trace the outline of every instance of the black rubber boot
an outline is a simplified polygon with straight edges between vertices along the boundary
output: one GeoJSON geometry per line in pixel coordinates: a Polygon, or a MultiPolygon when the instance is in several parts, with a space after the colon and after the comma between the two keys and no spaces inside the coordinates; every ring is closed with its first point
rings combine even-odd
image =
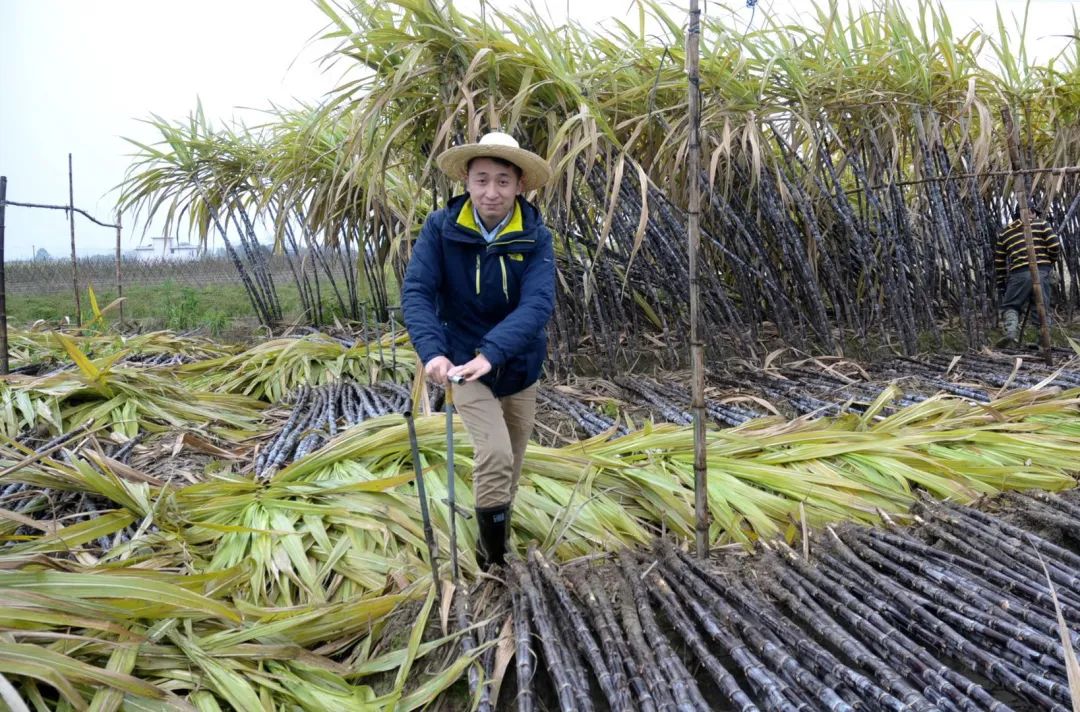
{"type": "Polygon", "coordinates": [[[483,571],[488,571],[493,566],[504,566],[509,533],[510,517],[510,506],[506,506],[475,510],[479,529],[479,534],[477,550],[477,560],[480,567],[483,571]]]}

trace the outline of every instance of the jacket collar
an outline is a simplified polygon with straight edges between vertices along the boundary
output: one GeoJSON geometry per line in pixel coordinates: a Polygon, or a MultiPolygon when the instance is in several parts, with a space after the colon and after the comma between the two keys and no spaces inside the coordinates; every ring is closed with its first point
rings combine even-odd
{"type": "Polygon", "coordinates": [[[471,203],[467,194],[463,194],[451,198],[446,207],[447,219],[443,234],[452,239],[465,242],[474,242],[495,248],[505,241],[522,239],[531,242],[537,227],[541,222],[538,210],[530,203],[519,195],[515,202],[514,214],[510,221],[491,244],[486,242],[477,228],[472,213],[471,203]]]}
{"type": "MultiPolygon", "coordinates": [[[[470,198],[466,200],[460,210],[456,221],[457,225],[476,232],[482,235],[483,231],[477,223],[474,209],[470,198]]],[[[523,218],[520,203],[515,199],[514,207],[509,220],[497,235],[495,239],[503,235],[522,232],[524,228],[523,218]]]]}

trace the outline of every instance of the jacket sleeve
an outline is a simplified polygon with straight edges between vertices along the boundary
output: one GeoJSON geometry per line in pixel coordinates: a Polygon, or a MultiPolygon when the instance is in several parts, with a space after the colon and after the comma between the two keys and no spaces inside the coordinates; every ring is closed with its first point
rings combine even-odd
{"type": "Polygon", "coordinates": [[[1053,263],[1057,261],[1061,252],[1061,242],[1060,235],[1051,228],[1048,227],[1050,234],[1048,241],[1048,254],[1051,261],[1053,263]]]}
{"type": "Polygon", "coordinates": [[[440,228],[442,216],[441,211],[429,216],[422,227],[420,235],[413,248],[413,253],[407,267],[402,289],[402,301],[403,319],[416,352],[424,364],[441,355],[447,355],[448,349],[445,333],[437,313],[436,298],[444,280],[440,228]]]}
{"type": "Polygon", "coordinates": [[[555,266],[551,235],[544,227],[542,244],[530,255],[522,277],[520,298],[517,306],[498,324],[487,333],[481,342],[479,350],[495,368],[501,365],[511,358],[527,351],[546,327],[554,308],[555,290],[555,266]]]}

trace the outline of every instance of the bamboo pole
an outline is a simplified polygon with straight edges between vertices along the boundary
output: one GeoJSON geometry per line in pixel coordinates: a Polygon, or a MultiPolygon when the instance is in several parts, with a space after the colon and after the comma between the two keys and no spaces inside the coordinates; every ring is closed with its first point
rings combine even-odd
{"type": "MultiPolygon", "coordinates": [[[[1038,316],[1040,320],[1040,334],[1044,358],[1048,366],[1053,366],[1053,360],[1045,298],[1039,274],[1031,224],[1031,217],[1026,186],[1022,180],[1018,190],[1014,176],[1013,189],[1018,201],[1028,262],[1028,266],[1032,281],[1032,291],[1038,316]]],[[[1020,155],[1018,134],[1009,106],[1003,106],[1001,110],[1012,168],[1016,170],[1023,170],[1022,160],[1020,155]]]]}
{"type": "Polygon", "coordinates": [[[699,66],[700,14],[698,0],[690,0],[690,16],[687,41],[689,135],[688,160],[689,190],[688,229],[689,249],[690,313],[690,337],[692,380],[692,404],[694,443],[694,476],[696,531],[696,553],[700,558],[708,555],[709,514],[707,492],[707,462],[705,436],[706,415],[704,397],[704,349],[700,331],[700,289],[698,261],[700,242],[700,118],[699,66]]]}
{"type": "Polygon", "coordinates": [[[68,214],[70,231],[72,275],[72,281],[75,305],[75,322],[77,326],[81,323],[81,307],[77,275],[77,261],[75,235],[74,220],[75,208],[73,198],[73,182],[72,155],[70,152],[68,156],[69,180],[69,210],[68,214]]]}
{"type": "MultiPolygon", "coordinates": [[[[117,295],[117,299],[123,299],[122,286],[121,247],[121,237],[122,233],[121,216],[117,211],[115,227],[116,231],[115,256],[115,275],[117,295]]],[[[123,313],[123,303],[121,300],[118,307],[119,313],[119,321],[122,326],[124,320],[123,313]]]]}
{"type": "Polygon", "coordinates": [[[0,176],[0,375],[7,375],[9,371],[9,361],[6,306],[5,269],[4,246],[7,180],[6,176],[0,176]]]}

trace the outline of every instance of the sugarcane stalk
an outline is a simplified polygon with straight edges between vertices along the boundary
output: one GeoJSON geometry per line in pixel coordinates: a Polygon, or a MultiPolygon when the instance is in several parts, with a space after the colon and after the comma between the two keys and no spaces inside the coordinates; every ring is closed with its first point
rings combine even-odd
{"type": "Polygon", "coordinates": [[[1060,562],[1063,571],[1080,571],[1080,556],[1069,550],[1022,529],[998,517],[994,517],[975,508],[970,507],[960,508],[949,503],[945,503],[946,508],[968,519],[978,521],[986,525],[997,529],[1021,545],[1026,544],[1034,547],[1046,558],[1054,562],[1060,562]]]}
{"type": "MultiPolygon", "coordinates": [[[[987,552],[990,557],[1010,567],[1008,574],[1029,578],[1035,576],[1040,570],[1041,566],[1038,558],[1029,554],[1027,548],[1005,534],[981,522],[967,518],[962,511],[954,510],[937,520],[942,524],[963,537],[983,541],[989,548],[987,552]]],[[[1079,589],[1080,580],[1066,568],[1061,568],[1051,556],[1046,563],[1048,571],[1055,584],[1064,588],[1059,595],[1075,607],[1078,602],[1074,597],[1079,589]]]]}
{"type": "Polygon", "coordinates": [[[955,574],[922,558],[918,558],[891,544],[879,534],[853,532],[844,540],[864,558],[872,558],[881,569],[887,567],[895,571],[894,575],[909,587],[924,593],[945,610],[960,612],[970,618],[976,618],[1001,631],[1013,639],[1026,642],[1045,652],[1057,652],[1056,620],[1046,613],[1037,611],[1018,598],[1004,595],[986,586],[973,576],[955,574]],[[889,561],[897,562],[908,569],[918,572],[921,576],[910,574],[889,561]],[[1018,620],[1015,628],[1002,617],[1018,620]]]}
{"type": "MultiPolygon", "coordinates": [[[[928,522],[922,526],[926,532],[947,543],[963,554],[964,558],[959,565],[990,580],[1003,591],[1020,595],[1035,604],[1050,607],[1043,610],[1052,610],[1052,598],[1048,589],[1044,587],[1037,581],[1026,577],[1016,570],[1017,563],[1005,558],[991,555],[990,550],[973,546],[970,540],[955,535],[935,522],[928,522]]],[[[1071,598],[1062,598],[1062,605],[1065,610],[1080,611],[1080,607],[1071,598]]]]}
{"type": "MultiPolygon", "coordinates": [[[[1012,691],[1051,709],[1055,708],[1054,702],[1021,679],[999,661],[992,658],[913,598],[901,587],[885,576],[880,575],[870,566],[853,553],[851,549],[830,529],[833,540],[830,554],[840,558],[849,566],[856,576],[861,576],[864,585],[870,589],[882,592],[894,603],[898,605],[905,622],[915,621],[931,630],[936,647],[943,652],[959,653],[958,658],[970,669],[981,673],[1012,691]]],[[[973,698],[986,708],[1003,710],[1010,709],[994,699],[980,686],[972,685],[968,689],[973,698]]],[[[828,561],[831,557],[826,555],[823,560],[828,561]]]]}
{"type": "Polygon", "coordinates": [[[546,558],[537,550],[530,550],[530,559],[534,561],[543,579],[555,594],[556,600],[567,618],[573,639],[594,673],[602,691],[612,710],[619,711],[632,709],[628,690],[625,685],[617,686],[617,682],[608,665],[592,632],[563,582],[546,558]]]}
{"type": "Polygon", "coordinates": [[[533,580],[549,604],[553,623],[561,640],[565,641],[563,662],[574,684],[573,690],[580,710],[594,710],[591,694],[590,678],[586,671],[585,662],[579,652],[579,647],[576,643],[576,634],[566,616],[559,615],[559,604],[554,590],[549,586],[532,550],[530,550],[527,565],[533,580]],[[553,596],[557,600],[550,600],[553,596]]]}
{"type": "MultiPolygon", "coordinates": [[[[641,676],[617,625],[613,626],[610,618],[602,609],[602,605],[586,576],[578,571],[567,574],[567,587],[576,594],[577,599],[581,601],[596,633],[610,669],[615,690],[623,690],[628,686],[626,696],[632,691],[637,700],[637,706],[645,712],[655,712],[655,706],[647,686],[641,676]]],[[[634,708],[628,696],[625,703],[634,708]]]]}
{"type": "MultiPolygon", "coordinates": [[[[660,712],[668,712],[676,709],[677,703],[672,685],[658,663],[657,656],[659,652],[646,640],[634,597],[623,577],[617,578],[618,590],[618,598],[621,628],[625,632],[629,647],[646,682],[660,712]]],[[[603,585],[597,585],[593,587],[599,596],[603,585]]]]}
{"type": "Polygon", "coordinates": [[[1026,506],[1030,509],[1034,508],[1046,513],[1051,513],[1057,509],[1056,515],[1071,520],[1080,520],[1080,506],[1068,501],[1059,495],[1034,490],[1024,493],[1010,491],[1005,493],[1005,497],[1026,506]]]}
{"type": "Polygon", "coordinates": [[[792,553],[784,560],[788,569],[778,569],[779,578],[790,586],[798,585],[842,621],[861,633],[875,648],[890,656],[896,665],[901,666],[924,685],[923,694],[934,695],[932,701],[941,704],[945,700],[952,708],[975,711],[979,707],[963,690],[972,687],[970,681],[960,689],[949,680],[951,671],[882,617],[860,598],[853,595],[840,584],[804,562],[792,553]],[[794,572],[798,573],[799,579],[794,578],[794,572]]]}
{"type": "Polygon", "coordinates": [[[714,639],[726,646],[739,663],[746,662],[744,674],[764,692],[771,691],[778,695],[784,694],[785,683],[774,680],[757,659],[739,652],[744,642],[772,668],[815,697],[820,704],[831,710],[851,709],[833,690],[825,685],[786,651],[777,645],[747,620],[715,591],[694,575],[686,565],[681,563],[668,542],[660,545],[662,570],[669,573],[670,585],[678,590],[681,596],[714,639]],[[720,617],[718,622],[713,615],[720,617]]]}
{"type": "MultiPolygon", "coordinates": [[[[697,632],[693,623],[680,604],[678,598],[665,581],[654,570],[645,577],[650,584],[649,592],[653,594],[665,615],[671,622],[676,630],[690,646],[694,653],[734,708],[742,712],[755,712],[759,709],[750,698],[739,686],[735,679],[709,650],[702,638],[697,632]]],[[[795,708],[770,688],[766,691],[767,698],[776,698],[775,703],[766,705],[766,709],[786,712],[795,708]]],[[[732,648],[725,646],[728,653],[734,652],[732,648]]],[[[836,709],[850,710],[847,705],[836,709]]],[[[684,597],[693,606],[693,601],[684,597]]]]}
{"type": "MultiPolygon", "coordinates": [[[[873,540],[864,541],[845,535],[844,541],[862,560],[873,564],[899,581],[910,591],[916,591],[915,600],[938,617],[964,630],[965,635],[972,640],[981,639],[1023,659],[1037,661],[1043,669],[1059,667],[1062,673],[1064,668],[1054,656],[1060,654],[1060,644],[1052,637],[1056,631],[1049,625],[1049,635],[1018,621],[1010,621],[1014,614],[1007,601],[997,596],[999,606],[987,599],[995,595],[974,580],[956,581],[950,588],[956,595],[934,585],[927,579],[913,575],[872,549],[885,548],[893,556],[912,565],[918,562],[898,551],[873,540]]],[[[920,570],[926,572],[933,571],[924,565],[920,570]]]]}
{"type": "MultiPolygon", "coordinates": [[[[724,592],[757,619],[762,621],[777,637],[778,645],[789,645],[799,653],[799,660],[808,666],[816,668],[824,683],[834,685],[841,691],[844,685],[852,690],[854,696],[873,708],[898,712],[906,710],[917,710],[925,712],[931,705],[900,678],[890,672],[895,685],[894,691],[903,696],[903,701],[868,677],[845,664],[765,600],[760,592],[751,592],[737,582],[730,582],[724,592]]],[[[870,651],[863,648],[860,654],[871,657],[870,651]]]]}
{"type": "Polygon", "coordinates": [[[567,653],[566,646],[556,629],[543,596],[525,565],[517,559],[511,559],[510,568],[527,600],[529,611],[536,626],[544,653],[548,671],[552,678],[561,712],[576,712],[579,708],[571,676],[564,663],[567,653]]]}
{"type": "Polygon", "coordinates": [[[534,669],[533,665],[532,634],[529,617],[529,610],[527,598],[523,593],[517,579],[511,576],[509,582],[511,599],[515,645],[515,656],[518,692],[517,697],[517,712],[533,712],[535,705],[533,686],[534,669]]]}
{"type": "Polygon", "coordinates": [[[679,709],[689,709],[708,710],[709,706],[702,696],[696,683],[682,662],[672,649],[666,637],[660,629],[650,606],[648,598],[641,581],[641,574],[631,554],[624,550],[619,553],[619,564],[623,574],[621,582],[625,593],[636,608],[642,631],[648,636],[651,646],[655,650],[658,667],[662,670],[671,688],[672,694],[679,709]]]}
{"type": "MultiPolygon", "coordinates": [[[[598,624],[598,630],[606,630],[609,634],[608,642],[617,650],[617,656],[622,660],[630,685],[634,691],[637,704],[642,712],[655,712],[658,708],[664,709],[663,704],[658,701],[648,682],[648,675],[643,667],[644,662],[635,656],[627,636],[623,636],[623,631],[616,618],[615,607],[608,596],[603,584],[593,573],[575,578],[575,585],[585,594],[583,598],[586,602],[598,624]]],[[[662,698],[669,706],[674,704],[669,695],[662,698]]]]}
{"type": "MultiPolygon", "coordinates": [[[[1014,180],[1014,194],[1019,203],[1019,208],[1029,272],[1032,280],[1032,293],[1040,323],[1040,334],[1044,358],[1048,366],[1054,365],[1048,319],[1047,298],[1043,293],[1031,224],[1031,214],[1029,203],[1028,188],[1025,181],[1020,181],[1021,185],[1017,187],[1014,180]]],[[[1006,104],[1001,110],[1011,164],[1014,171],[1023,169],[1017,134],[1011,111],[1006,104]]]]}

